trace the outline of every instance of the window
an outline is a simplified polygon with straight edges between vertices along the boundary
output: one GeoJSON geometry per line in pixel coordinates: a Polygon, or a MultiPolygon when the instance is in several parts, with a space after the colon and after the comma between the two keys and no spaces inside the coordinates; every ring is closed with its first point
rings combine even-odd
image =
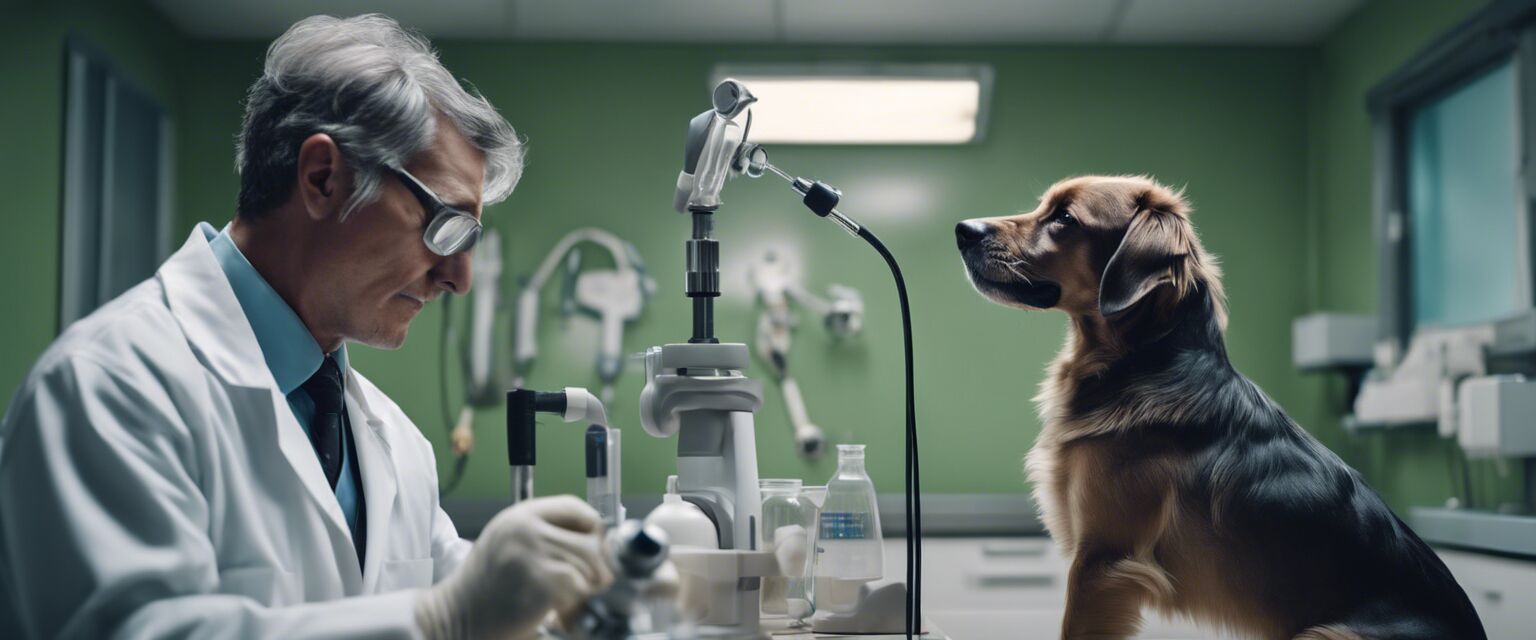
{"type": "Polygon", "coordinates": [[[1530,197],[1536,194],[1536,166],[1527,171],[1525,159],[1536,151],[1536,0],[1496,0],[1424,49],[1371,91],[1367,103],[1373,126],[1373,197],[1380,283],[1379,337],[1400,356],[1420,328],[1440,327],[1468,336],[1494,325],[1496,352],[1536,355],[1536,286],[1533,282],[1533,210],[1530,197]]]}
{"type": "Polygon", "coordinates": [[[1531,306],[1529,277],[1519,253],[1526,247],[1521,238],[1522,190],[1520,180],[1515,66],[1507,61],[1409,115],[1407,197],[1412,280],[1411,297],[1414,326],[1445,326],[1492,322],[1510,317],[1531,306]]]}

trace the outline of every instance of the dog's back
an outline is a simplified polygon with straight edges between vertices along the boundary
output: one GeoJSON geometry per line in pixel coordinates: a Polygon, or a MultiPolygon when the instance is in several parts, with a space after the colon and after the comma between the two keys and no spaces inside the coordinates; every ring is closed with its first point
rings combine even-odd
{"type": "Polygon", "coordinates": [[[1242,560],[1233,575],[1240,580],[1255,577],[1256,596],[1276,615],[1293,626],[1323,619],[1367,638],[1485,638],[1481,624],[1468,598],[1438,556],[1394,514],[1356,472],[1300,428],[1247,379],[1232,372],[1233,404],[1252,417],[1230,423],[1231,431],[1196,457],[1196,499],[1210,500],[1210,512],[1220,516],[1212,525],[1242,560]]]}

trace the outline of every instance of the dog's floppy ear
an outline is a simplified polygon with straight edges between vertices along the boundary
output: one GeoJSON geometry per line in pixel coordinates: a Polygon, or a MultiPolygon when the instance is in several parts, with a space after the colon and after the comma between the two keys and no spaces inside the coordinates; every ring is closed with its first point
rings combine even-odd
{"type": "Polygon", "coordinates": [[[1155,207],[1139,207],[1118,248],[1107,264],[1101,279],[1099,295],[1100,313],[1107,318],[1128,309],[1160,286],[1175,283],[1175,269],[1191,251],[1184,219],[1176,213],[1155,207]]]}

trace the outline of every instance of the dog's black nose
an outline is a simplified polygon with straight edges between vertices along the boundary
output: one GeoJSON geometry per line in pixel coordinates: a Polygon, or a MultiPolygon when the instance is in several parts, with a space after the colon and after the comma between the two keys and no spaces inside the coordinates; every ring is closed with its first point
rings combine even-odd
{"type": "Polygon", "coordinates": [[[964,250],[974,246],[991,235],[993,231],[992,226],[983,222],[971,221],[964,221],[956,224],[955,231],[958,249],[964,250]]]}

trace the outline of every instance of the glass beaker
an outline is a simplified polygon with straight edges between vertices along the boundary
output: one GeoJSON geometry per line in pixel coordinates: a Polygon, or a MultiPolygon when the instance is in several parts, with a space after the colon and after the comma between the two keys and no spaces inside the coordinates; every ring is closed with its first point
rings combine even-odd
{"type": "Polygon", "coordinates": [[[817,540],[818,554],[814,571],[817,608],[846,613],[856,606],[860,586],[864,583],[883,578],[884,550],[877,500],[873,484],[865,470],[864,445],[838,445],[838,468],[826,486],[826,496],[820,512],[817,540]]]}
{"type": "Polygon", "coordinates": [[[763,499],[760,539],[765,543],[763,549],[774,551],[783,575],[764,577],[762,595],[762,612],[767,615],[787,616],[797,620],[809,618],[814,611],[814,594],[812,584],[817,514],[815,506],[801,495],[803,482],[798,479],[762,479],[759,484],[763,499]]]}

